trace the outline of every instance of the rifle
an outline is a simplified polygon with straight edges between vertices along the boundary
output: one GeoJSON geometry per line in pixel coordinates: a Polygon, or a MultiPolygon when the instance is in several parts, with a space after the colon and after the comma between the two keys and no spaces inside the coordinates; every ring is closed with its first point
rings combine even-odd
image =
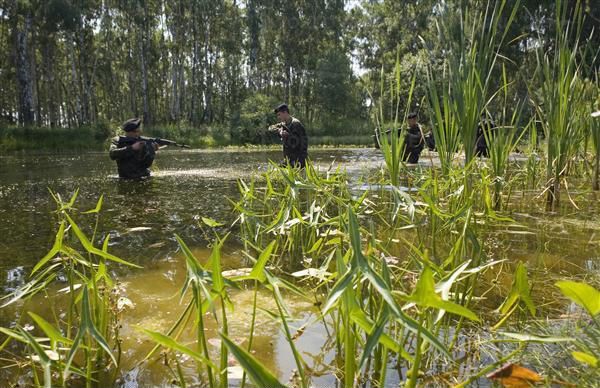
{"type": "Polygon", "coordinates": [[[268,127],[267,131],[270,132],[276,132],[278,133],[280,129],[282,129],[289,130],[285,123],[281,122],[279,122],[268,127]]]}
{"type": "Polygon", "coordinates": [[[182,148],[192,148],[189,146],[184,144],[180,144],[174,141],[166,139],[160,138],[152,138],[140,136],[136,138],[130,137],[121,137],[119,142],[112,142],[116,144],[120,143],[127,145],[131,145],[137,142],[142,141],[149,143],[155,143],[161,146],[174,146],[182,148]]]}

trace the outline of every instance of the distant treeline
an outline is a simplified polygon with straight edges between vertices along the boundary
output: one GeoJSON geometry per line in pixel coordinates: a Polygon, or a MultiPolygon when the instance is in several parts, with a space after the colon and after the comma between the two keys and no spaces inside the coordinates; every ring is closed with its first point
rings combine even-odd
{"type": "MultiPolygon", "coordinates": [[[[224,131],[223,137],[237,143],[254,142],[258,132],[274,120],[272,109],[277,103],[286,102],[314,136],[363,136],[369,133],[372,99],[386,98],[379,89],[381,74],[390,77],[397,62],[408,78],[416,71],[415,104],[411,109],[421,110],[423,122],[427,117],[424,83],[427,68],[442,73],[448,47],[440,44],[436,20],[459,12],[461,1],[427,0],[423,1],[263,0],[27,0],[0,0],[0,47],[4,55],[0,56],[0,125],[57,128],[98,128],[101,134],[108,126],[113,131],[117,124],[132,116],[142,117],[148,127],[193,128],[198,131],[224,131]]],[[[519,81],[536,67],[531,47],[552,46],[554,1],[521,1],[523,8],[512,25],[505,54],[510,78],[519,81]]],[[[591,30],[600,23],[600,8],[584,0],[585,20],[581,36],[588,40],[591,30]]],[[[529,92],[523,82],[515,82],[513,94],[521,97],[529,92]]],[[[597,30],[589,47],[600,47],[597,30]]],[[[597,69],[597,62],[588,60],[590,75],[597,69]]],[[[471,7],[483,7],[482,2],[472,1],[471,7]]]]}

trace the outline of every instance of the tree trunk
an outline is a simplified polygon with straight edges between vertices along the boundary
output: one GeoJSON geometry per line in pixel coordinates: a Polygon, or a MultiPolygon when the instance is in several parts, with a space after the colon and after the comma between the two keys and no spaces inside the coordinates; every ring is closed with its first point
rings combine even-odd
{"type": "Polygon", "coordinates": [[[150,113],[148,93],[148,74],[146,60],[147,41],[148,25],[148,13],[147,6],[144,6],[144,20],[142,26],[142,31],[140,35],[140,63],[142,79],[142,87],[143,109],[143,122],[146,124],[151,124],[152,119],[150,113]]]}
{"type": "Polygon", "coordinates": [[[151,118],[149,109],[148,92],[148,76],[147,71],[145,49],[144,39],[143,36],[140,40],[140,64],[142,79],[142,88],[143,110],[143,121],[146,125],[151,123],[151,118]]]}
{"type": "Polygon", "coordinates": [[[74,40],[72,36],[68,36],[66,40],[67,46],[68,55],[71,63],[71,84],[67,94],[66,93],[65,98],[70,99],[70,98],[75,100],[75,120],[69,120],[74,121],[76,126],[80,126],[83,124],[83,120],[82,105],[80,95],[80,91],[78,79],[79,79],[75,57],[75,49],[74,40]]]}
{"type": "Polygon", "coordinates": [[[91,78],[88,67],[89,60],[88,59],[91,54],[91,48],[86,47],[85,40],[85,28],[83,19],[80,19],[77,32],[78,59],[79,71],[79,87],[81,98],[81,124],[88,124],[92,122],[94,117],[91,107],[92,98],[91,83],[91,78]]]}
{"type": "Polygon", "coordinates": [[[250,46],[248,62],[249,70],[249,86],[252,91],[258,90],[260,82],[258,76],[258,60],[260,48],[260,36],[259,38],[260,30],[259,19],[256,8],[256,0],[248,0],[247,5],[247,25],[250,42],[250,46]]]}
{"type": "Polygon", "coordinates": [[[205,107],[204,111],[203,120],[207,123],[211,123],[213,119],[213,108],[212,104],[213,90],[213,70],[211,64],[211,51],[210,47],[211,33],[210,21],[207,21],[205,28],[206,28],[205,43],[204,67],[206,72],[205,93],[205,107]]]}
{"type": "Polygon", "coordinates": [[[42,47],[43,65],[44,84],[45,93],[44,104],[46,107],[46,113],[48,117],[49,125],[52,129],[58,125],[58,112],[57,103],[59,99],[55,83],[54,60],[55,47],[54,36],[52,35],[47,37],[45,43],[42,47]]]}
{"type": "Polygon", "coordinates": [[[23,30],[17,30],[16,35],[16,55],[17,83],[19,94],[19,123],[23,125],[31,125],[34,120],[33,89],[33,84],[29,58],[28,41],[28,36],[32,22],[32,18],[29,13],[25,18],[23,30]]]}

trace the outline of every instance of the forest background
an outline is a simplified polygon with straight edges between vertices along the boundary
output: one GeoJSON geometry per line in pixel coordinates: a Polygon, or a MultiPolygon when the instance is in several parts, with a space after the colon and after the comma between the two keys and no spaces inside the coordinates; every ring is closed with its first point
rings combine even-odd
{"type": "MultiPolygon", "coordinates": [[[[312,144],[368,144],[372,142],[374,101],[392,100],[396,64],[405,78],[416,77],[411,106],[402,108],[419,111],[421,122],[428,126],[427,70],[437,73],[439,82],[445,82],[447,53],[456,48],[461,9],[486,7],[486,1],[391,0],[0,0],[0,150],[35,148],[99,148],[117,131],[120,123],[131,117],[143,117],[146,133],[183,140],[196,146],[270,143],[265,128],[274,122],[273,106],[286,101],[293,115],[305,122],[312,144]]],[[[497,66],[505,68],[510,80],[510,94],[515,101],[527,101],[529,93],[536,93],[536,50],[543,46],[545,52],[553,48],[555,1],[524,1],[507,34],[497,66]]],[[[593,79],[599,68],[597,53],[600,42],[600,7],[583,0],[585,17],[580,36],[586,47],[583,74],[593,79]]],[[[408,96],[409,81],[400,96],[408,96]]],[[[395,110],[394,103],[384,109],[395,110]]],[[[494,114],[493,102],[488,109],[494,114]]],[[[536,113],[532,110],[523,119],[536,113]]]]}

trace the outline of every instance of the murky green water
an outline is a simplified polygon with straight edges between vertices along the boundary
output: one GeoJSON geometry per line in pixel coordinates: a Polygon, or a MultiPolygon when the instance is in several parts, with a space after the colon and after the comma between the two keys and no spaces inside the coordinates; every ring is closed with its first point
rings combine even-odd
{"type": "MultiPolygon", "coordinates": [[[[123,379],[145,386],[161,385],[171,381],[160,362],[135,367],[153,345],[134,330],[134,325],[164,332],[174,321],[183,308],[179,303],[178,291],[185,277],[185,265],[177,250],[174,234],[179,234],[194,250],[198,258],[205,258],[210,254],[198,222],[202,216],[228,222],[233,217],[228,199],[237,197],[237,179],[249,179],[267,168],[269,159],[278,160],[280,151],[224,151],[167,151],[159,154],[153,179],[143,182],[121,182],[115,175],[115,166],[105,153],[66,155],[16,154],[0,157],[0,290],[4,293],[23,283],[32,266],[49,250],[55,234],[54,203],[48,191],[48,187],[66,199],[79,188],[78,207],[83,210],[92,209],[102,193],[105,199],[98,230],[111,236],[111,252],[127,260],[143,265],[145,269],[121,271],[118,276],[123,292],[135,305],[125,313],[122,333],[124,344],[123,370],[132,369],[123,379]]],[[[534,292],[555,278],[600,270],[600,201],[596,192],[571,192],[580,209],[567,206],[557,215],[542,212],[543,200],[533,200],[535,193],[515,192],[511,197],[512,216],[519,225],[497,227],[488,231],[483,238],[488,254],[495,259],[508,259],[508,266],[520,260],[528,263],[534,272],[534,292]]],[[[294,367],[293,358],[277,324],[262,313],[255,342],[256,355],[286,382],[294,367]]],[[[311,158],[325,170],[332,163],[346,168],[359,189],[364,177],[378,173],[383,160],[377,149],[323,150],[311,151],[311,158]]],[[[314,323],[296,343],[304,358],[318,368],[331,360],[330,341],[322,325],[314,323]]],[[[245,340],[251,312],[251,292],[235,291],[232,297],[236,307],[230,318],[230,336],[241,344],[245,340]]],[[[308,302],[291,298],[296,320],[291,324],[296,328],[315,319],[313,306],[308,302]]],[[[231,269],[246,265],[234,240],[225,249],[225,269],[231,269]]],[[[501,277],[488,279],[491,287],[497,287],[499,295],[510,286],[510,272],[501,277]]],[[[17,308],[1,310],[0,325],[10,327],[17,318],[17,308]]],[[[555,302],[551,293],[535,292],[541,305],[549,305],[555,302]]],[[[335,379],[330,375],[312,380],[317,385],[333,384],[335,379]]],[[[49,303],[39,298],[32,302],[37,310],[44,312],[49,303]]],[[[92,225],[94,215],[82,216],[76,221],[83,225],[92,225]]],[[[268,310],[273,299],[265,295],[260,306],[268,310]]],[[[182,342],[194,340],[194,333],[186,333],[182,342]]],[[[8,375],[0,372],[0,384],[8,375]]],[[[189,375],[196,374],[192,366],[189,375]]]]}
{"type": "MultiPolygon", "coordinates": [[[[103,193],[104,203],[98,230],[110,234],[111,253],[144,266],[143,270],[120,272],[119,280],[126,295],[136,306],[125,314],[123,331],[124,349],[128,349],[123,359],[125,370],[134,367],[152,347],[151,342],[140,338],[133,325],[165,332],[184,307],[179,305],[179,290],[185,277],[185,264],[178,252],[174,234],[180,235],[195,251],[199,258],[208,257],[207,243],[198,224],[202,216],[230,222],[233,217],[228,198],[237,199],[237,179],[248,179],[267,169],[269,160],[280,160],[281,151],[229,151],[162,151],[155,162],[153,179],[143,182],[124,182],[117,179],[115,165],[104,152],[69,155],[43,154],[16,154],[0,157],[0,286],[3,294],[23,283],[33,265],[47,252],[53,241],[56,228],[55,218],[52,212],[56,207],[48,188],[67,199],[79,188],[77,205],[80,210],[92,209],[103,193]]],[[[258,357],[286,380],[294,366],[289,349],[281,337],[276,324],[263,315],[255,341],[258,357]]],[[[365,175],[382,161],[377,151],[368,149],[334,150],[324,149],[312,152],[312,159],[326,169],[333,163],[342,165],[357,177],[365,175]]],[[[234,339],[245,339],[249,323],[251,292],[238,291],[233,298],[236,308],[231,320],[230,331],[234,339]]],[[[163,383],[171,379],[160,364],[135,369],[125,378],[139,382],[141,386],[163,383]]],[[[301,350],[318,354],[320,350],[319,339],[325,340],[317,327],[306,332],[307,341],[300,345],[301,350]]],[[[234,238],[226,248],[225,268],[238,268],[244,263],[234,238]]],[[[292,305],[300,320],[293,324],[298,327],[312,315],[305,301],[298,301],[292,305]]],[[[8,307],[0,315],[0,325],[11,327],[17,318],[19,309],[8,307]]],[[[31,308],[43,313],[48,310],[47,301],[36,298],[31,308]]],[[[94,216],[80,215],[76,221],[81,225],[93,226],[94,216]]],[[[272,298],[265,295],[262,308],[269,308],[272,298]]],[[[194,334],[188,333],[191,342],[194,334]]]]}

